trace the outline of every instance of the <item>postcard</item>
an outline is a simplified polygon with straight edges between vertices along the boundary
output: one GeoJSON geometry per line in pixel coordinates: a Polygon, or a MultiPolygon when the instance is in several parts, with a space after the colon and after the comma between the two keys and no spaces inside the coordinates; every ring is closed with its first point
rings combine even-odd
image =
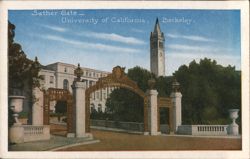
{"type": "Polygon", "coordinates": [[[174,2],[162,1],[56,1],[1,1],[1,8],[1,72],[0,86],[1,90],[1,158],[227,158],[249,158],[249,7],[249,1],[178,1],[174,2]]]}

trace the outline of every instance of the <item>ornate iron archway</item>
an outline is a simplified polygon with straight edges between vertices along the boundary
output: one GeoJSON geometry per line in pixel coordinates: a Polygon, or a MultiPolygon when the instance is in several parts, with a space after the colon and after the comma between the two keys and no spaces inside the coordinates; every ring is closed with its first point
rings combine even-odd
{"type": "Polygon", "coordinates": [[[69,91],[64,89],[50,88],[46,91],[44,91],[44,111],[43,124],[45,125],[49,125],[49,113],[50,101],[57,100],[66,101],[67,103],[67,133],[74,133],[73,116],[73,106],[72,108],[73,102],[73,98],[69,91]]]}
{"type": "Polygon", "coordinates": [[[147,132],[148,132],[148,101],[147,97],[143,91],[138,87],[136,83],[127,77],[124,72],[125,68],[121,68],[120,66],[117,66],[113,68],[112,73],[105,77],[100,78],[96,83],[96,84],[87,88],[85,93],[86,111],[86,132],[90,132],[90,94],[95,91],[101,89],[108,87],[116,87],[125,88],[137,94],[144,99],[144,131],[147,132]]]}

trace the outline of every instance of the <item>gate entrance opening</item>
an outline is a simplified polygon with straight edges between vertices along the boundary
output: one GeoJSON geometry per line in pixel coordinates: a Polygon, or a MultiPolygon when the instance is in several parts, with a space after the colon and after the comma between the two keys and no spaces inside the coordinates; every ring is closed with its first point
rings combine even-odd
{"type": "Polygon", "coordinates": [[[73,133],[74,128],[73,127],[73,109],[72,104],[73,106],[73,98],[69,91],[65,89],[50,88],[46,91],[44,91],[44,110],[43,114],[44,114],[43,120],[43,124],[45,125],[49,125],[50,123],[50,102],[53,101],[57,101],[58,108],[59,107],[67,106],[66,107],[66,111],[67,113],[65,122],[66,120],[67,124],[67,133],[73,133]]]}
{"type": "MultiPolygon", "coordinates": [[[[165,120],[167,120],[166,123],[167,125],[165,126],[167,130],[166,132],[171,132],[169,133],[173,132],[172,117],[173,119],[173,105],[172,100],[171,98],[163,97],[158,97],[157,105],[158,107],[158,130],[159,132],[161,127],[160,122],[161,124],[160,119],[163,116],[160,116],[161,114],[160,110],[161,112],[162,110],[162,115],[165,114],[166,118],[165,120]],[[169,114],[166,114],[167,113],[169,114]]],[[[162,120],[164,120],[163,118],[162,120]]],[[[163,129],[165,129],[164,127],[163,129]]]]}
{"type": "Polygon", "coordinates": [[[108,87],[124,88],[129,90],[139,95],[143,100],[144,106],[143,105],[144,119],[144,132],[148,132],[148,100],[146,94],[139,88],[135,82],[131,80],[126,76],[124,70],[126,69],[119,66],[113,67],[112,74],[110,74],[106,77],[103,77],[98,80],[95,85],[88,87],[85,92],[86,116],[86,125],[85,123],[86,128],[86,132],[90,132],[90,94],[100,89],[102,89],[108,87]]]}

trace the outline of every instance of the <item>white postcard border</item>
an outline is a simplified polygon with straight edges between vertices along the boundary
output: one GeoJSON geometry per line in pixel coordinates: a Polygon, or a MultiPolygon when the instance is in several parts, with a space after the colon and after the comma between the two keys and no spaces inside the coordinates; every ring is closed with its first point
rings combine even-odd
{"type": "Polygon", "coordinates": [[[202,158],[247,158],[250,156],[249,151],[249,105],[249,7],[249,2],[245,1],[175,1],[177,2],[169,1],[112,1],[105,2],[107,1],[0,1],[0,13],[1,17],[0,22],[0,33],[1,37],[0,50],[0,102],[1,136],[0,156],[4,158],[202,158]],[[6,130],[7,124],[7,89],[8,91],[7,84],[7,26],[8,10],[24,10],[27,9],[241,9],[241,42],[242,90],[242,123],[243,121],[242,130],[242,151],[232,150],[234,151],[118,151],[74,152],[8,152],[7,148],[8,142],[7,140],[8,130],[6,130]]]}

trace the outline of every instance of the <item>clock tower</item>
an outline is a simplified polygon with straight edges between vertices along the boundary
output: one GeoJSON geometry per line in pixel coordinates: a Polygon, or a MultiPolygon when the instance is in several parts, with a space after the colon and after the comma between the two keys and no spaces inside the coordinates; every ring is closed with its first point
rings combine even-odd
{"type": "Polygon", "coordinates": [[[161,32],[158,18],[157,17],[155,25],[154,30],[155,31],[151,32],[150,39],[150,68],[151,72],[155,74],[157,77],[161,76],[165,76],[165,49],[164,45],[165,41],[164,34],[165,33],[161,32]]]}

